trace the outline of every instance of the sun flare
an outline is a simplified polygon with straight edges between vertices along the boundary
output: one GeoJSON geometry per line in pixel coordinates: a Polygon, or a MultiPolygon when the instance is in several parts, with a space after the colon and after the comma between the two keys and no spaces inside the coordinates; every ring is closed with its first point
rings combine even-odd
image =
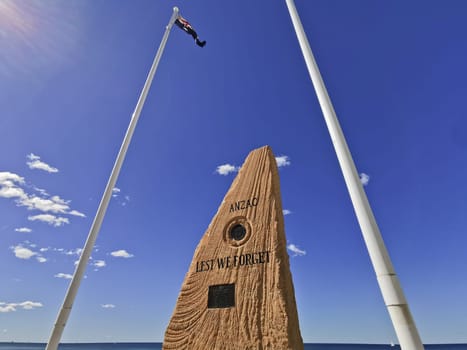
{"type": "Polygon", "coordinates": [[[30,72],[45,66],[52,67],[63,61],[67,57],[69,52],[76,47],[76,41],[79,37],[80,13],[78,3],[70,2],[49,1],[45,2],[34,0],[29,1],[3,0],[0,3],[0,50],[2,54],[0,58],[0,74],[12,75],[21,72],[30,72]]]}

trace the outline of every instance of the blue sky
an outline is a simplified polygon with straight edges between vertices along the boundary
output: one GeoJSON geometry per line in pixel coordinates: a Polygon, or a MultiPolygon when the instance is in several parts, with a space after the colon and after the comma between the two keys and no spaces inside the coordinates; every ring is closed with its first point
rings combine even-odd
{"type": "MultiPolygon", "coordinates": [[[[386,343],[396,340],[299,47],[284,1],[151,1],[147,0],[2,1],[0,9],[0,341],[47,341],[80,250],[83,246],[127,126],[173,7],[177,5],[208,45],[202,49],[176,27],[172,31],[125,162],[62,341],[161,341],[195,248],[236,174],[221,175],[215,170],[240,166],[250,150],[268,144],[283,162],[280,172],[287,238],[302,335],[306,342],[353,342],[386,343]]],[[[295,1],[359,172],[367,175],[366,191],[424,343],[467,342],[467,234],[467,172],[466,69],[467,41],[466,3],[462,1],[295,1]]]]}

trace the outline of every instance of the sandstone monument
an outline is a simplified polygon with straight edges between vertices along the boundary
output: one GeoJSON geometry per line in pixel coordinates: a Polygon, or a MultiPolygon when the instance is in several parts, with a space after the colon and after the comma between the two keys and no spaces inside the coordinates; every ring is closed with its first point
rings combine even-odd
{"type": "Polygon", "coordinates": [[[195,251],[189,270],[186,275],[171,319],[165,334],[163,349],[192,350],[254,350],[258,349],[303,350],[303,343],[300,332],[294,292],[287,251],[277,166],[271,147],[265,146],[250,153],[195,251]]]}

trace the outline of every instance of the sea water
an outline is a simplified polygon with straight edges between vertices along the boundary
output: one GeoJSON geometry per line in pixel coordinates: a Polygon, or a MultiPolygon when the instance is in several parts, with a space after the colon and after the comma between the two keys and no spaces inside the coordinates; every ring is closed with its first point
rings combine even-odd
{"type": "MultiPolygon", "coordinates": [[[[162,350],[162,343],[84,343],[82,344],[61,344],[58,350],[143,350],[162,350]]],[[[390,346],[392,345],[357,344],[305,344],[305,350],[401,350],[398,345],[390,346]]],[[[0,343],[0,350],[44,350],[46,344],[36,343],[0,343]]],[[[434,344],[432,345],[425,345],[425,350],[467,350],[467,344],[434,344]]],[[[215,350],[213,349],[205,349],[208,350],[215,350]]]]}

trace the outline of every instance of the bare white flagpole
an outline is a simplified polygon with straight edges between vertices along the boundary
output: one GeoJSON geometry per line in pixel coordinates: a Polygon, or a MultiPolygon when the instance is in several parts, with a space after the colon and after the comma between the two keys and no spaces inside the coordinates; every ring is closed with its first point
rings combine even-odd
{"type": "Polygon", "coordinates": [[[356,214],[377,278],[381,291],[402,350],[420,350],[424,349],[423,345],[391,261],[362,185],[354,163],[333,107],[312,52],[293,0],[286,0],[287,5],[304,58],[322,110],[337,156],[356,214]]]}
{"type": "Polygon", "coordinates": [[[178,8],[174,6],[172,15],[167,26],[143,88],[131,119],[113,168],[100,203],[83,250],[63,303],[58,315],[52,332],[45,350],[56,350],[68,319],[79,287],[102,223],[120,171],[133,134],[146,98],[170,33],[171,28],[178,17],[178,8]]]}

